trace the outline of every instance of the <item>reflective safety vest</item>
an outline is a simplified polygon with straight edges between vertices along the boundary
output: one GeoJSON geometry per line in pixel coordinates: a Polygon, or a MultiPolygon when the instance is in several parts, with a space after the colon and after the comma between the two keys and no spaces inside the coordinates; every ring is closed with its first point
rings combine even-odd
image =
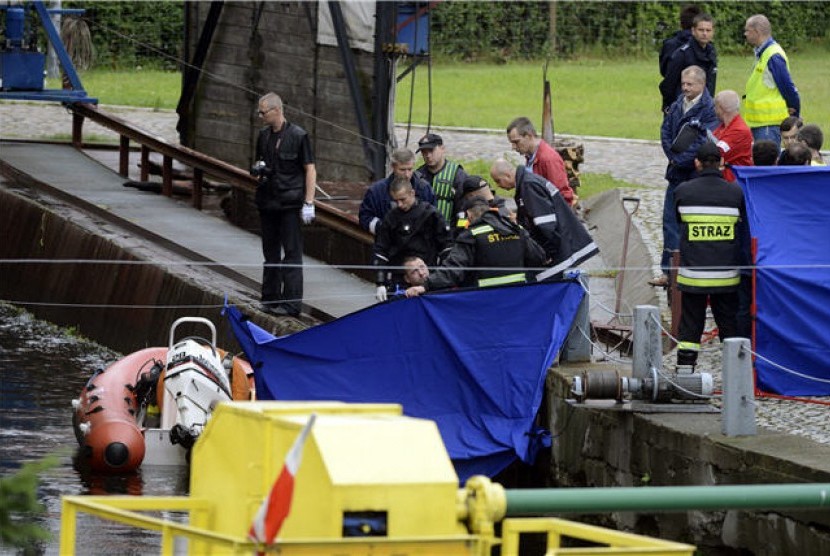
{"type": "Polygon", "coordinates": [[[456,190],[453,183],[459,166],[457,163],[447,160],[443,168],[434,177],[432,183],[432,188],[436,198],[436,207],[447,223],[451,225],[453,221],[453,212],[456,194],[456,190]]]}
{"type": "Polygon", "coordinates": [[[720,267],[735,263],[733,255],[737,239],[736,234],[736,226],[740,218],[740,211],[738,207],[719,206],[678,206],[682,228],[682,240],[681,256],[686,255],[684,263],[678,271],[677,282],[680,286],[710,290],[720,288],[733,288],[740,283],[739,269],[725,269],[720,267]],[[688,268],[685,264],[689,266],[703,265],[717,267],[712,269],[698,268],[688,268]]]}
{"type": "Polygon", "coordinates": [[[526,282],[526,273],[514,270],[524,266],[525,243],[518,230],[507,233],[497,230],[492,225],[485,223],[480,223],[469,228],[475,242],[475,267],[480,268],[477,272],[477,283],[479,287],[483,287],[526,282]],[[500,272],[499,267],[506,269],[500,272]]]}
{"type": "Polygon", "coordinates": [[[765,49],[756,63],[747,82],[742,109],[742,116],[749,127],[777,126],[789,116],[786,102],[778,89],[768,68],[768,62],[773,55],[779,54],[783,57],[789,69],[786,55],[782,47],[777,43],[773,42],[765,49]]]}

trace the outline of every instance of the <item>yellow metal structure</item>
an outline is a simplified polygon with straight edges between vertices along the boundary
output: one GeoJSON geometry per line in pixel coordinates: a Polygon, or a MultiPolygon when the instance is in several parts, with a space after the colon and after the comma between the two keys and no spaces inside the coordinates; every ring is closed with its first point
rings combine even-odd
{"type": "Polygon", "coordinates": [[[220,404],[193,451],[191,471],[191,496],[214,500],[223,507],[210,524],[211,530],[228,535],[245,535],[258,508],[283,466],[287,453],[312,411],[318,415],[303,453],[302,464],[295,479],[295,495],[290,513],[280,533],[282,539],[338,539],[343,537],[344,517],[361,512],[372,512],[386,517],[387,537],[449,536],[466,535],[468,531],[456,520],[455,501],[458,479],[434,421],[404,417],[400,405],[352,405],[340,403],[238,402],[220,404]],[[245,431],[243,442],[239,431],[245,431]]]}
{"type": "MultiPolygon", "coordinates": [[[[64,496],[60,554],[86,553],[90,547],[76,547],[76,520],[79,512],[161,533],[161,554],[173,554],[175,537],[186,539],[190,554],[250,554],[256,551],[284,554],[381,555],[436,554],[490,556],[492,547],[500,543],[493,526],[505,516],[505,490],[485,477],[472,477],[464,489],[458,489],[458,479],[434,422],[402,416],[400,405],[278,402],[232,402],[219,405],[192,452],[190,497],[64,496]],[[312,411],[317,414],[297,473],[292,507],[275,544],[263,548],[246,539],[253,518],[283,466],[287,453],[312,411]],[[174,511],[187,513],[187,522],[175,522],[145,512],[174,511]],[[375,520],[361,526],[367,514],[375,520]]],[[[517,554],[519,533],[547,531],[551,554],[602,554],[606,552],[576,552],[559,548],[561,537],[587,538],[616,548],[615,554],[693,554],[693,547],[553,519],[504,519],[502,554],[517,554]]]]}
{"type": "Polygon", "coordinates": [[[598,556],[610,554],[632,556],[694,556],[695,546],[646,537],[556,518],[508,518],[503,521],[501,556],[519,556],[519,537],[521,533],[547,533],[547,543],[546,556],[598,556]],[[576,539],[593,543],[598,546],[567,548],[562,547],[563,539],[576,539]]]}

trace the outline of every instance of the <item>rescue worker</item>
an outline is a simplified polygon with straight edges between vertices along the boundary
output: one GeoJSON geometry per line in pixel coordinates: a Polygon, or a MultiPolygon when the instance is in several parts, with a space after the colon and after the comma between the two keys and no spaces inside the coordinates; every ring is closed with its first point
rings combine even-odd
{"type": "MultiPolygon", "coordinates": [[[[514,220],[516,219],[511,212],[506,206],[505,199],[495,195],[486,180],[480,176],[474,175],[470,175],[465,178],[462,187],[462,208],[469,201],[476,198],[481,198],[488,202],[491,208],[495,208],[501,216],[514,220]]],[[[465,213],[459,216],[453,229],[455,237],[469,226],[469,221],[465,213]]]]}
{"type": "MultiPolygon", "coordinates": [[[[436,266],[441,253],[450,246],[450,230],[444,219],[431,204],[418,200],[409,179],[401,176],[395,178],[390,186],[390,194],[396,206],[387,213],[375,237],[372,260],[373,265],[379,267],[402,267],[405,257],[414,256],[420,257],[428,267],[436,266]]],[[[379,268],[376,279],[376,298],[380,303],[388,299],[388,285],[403,282],[403,271],[399,269],[379,268]]]]}
{"type": "Polygon", "coordinates": [[[741,243],[745,233],[746,213],[742,190],[737,184],[723,179],[719,169],[723,163],[720,149],[714,144],[708,141],[698,149],[695,162],[700,177],[681,183],[675,191],[675,212],[680,228],[680,265],[677,278],[678,288],[681,292],[681,314],[677,360],[678,370],[692,371],[696,363],[705,322],[707,301],[711,306],[721,340],[737,336],[738,289],[740,282],[739,267],[745,262],[741,249],[741,243]]]}
{"type": "Polygon", "coordinates": [[[497,208],[492,208],[485,199],[474,198],[465,203],[466,215],[471,225],[460,234],[448,255],[440,267],[433,269],[422,285],[408,288],[406,292],[408,298],[433,290],[464,286],[484,287],[527,282],[526,268],[541,267],[546,259],[544,251],[530,236],[527,231],[499,214],[497,208]]]}
{"type": "Polygon", "coordinates": [[[372,184],[366,191],[360,206],[358,215],[360,226],[375,236],[378,227],[387,213],[396,204],[392,201],[389,191],[389,187],[395,177],[403,176],[410,180],[419,200],[435,205],[435,196],[429,184],[414,174],[415,155],[411,150],[403,148],[394,150],[390,156],[392,173],[387,177],[372,184]]]}
{"type": "Polygon", "coordinates": [[[441,136],[433,133],[427,133],[418,141],[418,148],[425,163],[416,170],[416,175],[430,184],[436,198],[435,206],[444,219],[451,227],[455,226],[458,218],[464,216],[461,208],[462,186],[463,182],[467,175],[460,164],[446,159],[445,152],[445,147],[441,136]]]}
{"type": "Polygon", "coordinates": [[[491,177],[501,187],[508,190],[515,189],[515,200],[517,207],[517,223],[528,231],[533,239],[543,247],[547,257],[547,269],[536,276],[537,281],[560,278],[565,269],[574,267],[598,253],[599,249],[585,228],[554,185],[542,177],[531,172],[523,166],[516,167],[504,159],[498,159],[491,168],[491,177]]]}
{"type": "Polygon", "coordinates": [[[754,47],[755,65],[747,82],[741,111],[744,119],[752,131],[755,140],[767,139],[781,143],[780,123],[789,116],[799,116],[801,104],[799,92],[792,79],[786,54],[782,47],[772,37],[771,25],[767,17],[757,13],[746,20],[744,35],[748,43],[754,47]]]}

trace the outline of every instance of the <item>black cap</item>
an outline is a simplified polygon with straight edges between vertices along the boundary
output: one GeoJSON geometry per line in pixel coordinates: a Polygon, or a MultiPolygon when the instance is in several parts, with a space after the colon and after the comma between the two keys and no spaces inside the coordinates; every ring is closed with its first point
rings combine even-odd
{"type": "Polygon", "coordinates": [[[465,199],[462,205],[462,210],[466,211],[475,206],[479,205],[487,208],[491,208],[490,203],[486,200],[480,197],[474,197],[467,199],[465,199]]]}
{"type": "Polygon", "coordinates": [[[465,178],[462,184],[462,193],[466,195],[467,194],[476,191],[485,187],[488,187],[488,183],[480,176],[474,175],[470,175],[465,178]]]}
{"type": "Polygon", "coordinates": [[[721,158],[721,152],[717,145],[707,140],[698,150],[696,156],[697,159],[702,162],[713,161],[719,161],[721,158]]]}
{"type": "Polygon", "coordinates": [[[418,150],[435,148],[437,146],[443,145],[443,141],[441,136],[432,133],[428,133],[419,140],[418,145],[418,150]]]}

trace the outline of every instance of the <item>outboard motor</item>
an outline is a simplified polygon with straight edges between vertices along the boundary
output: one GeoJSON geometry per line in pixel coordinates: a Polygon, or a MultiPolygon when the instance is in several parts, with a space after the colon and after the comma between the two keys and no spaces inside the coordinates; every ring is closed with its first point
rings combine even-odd
{"type": "Polygon", "coordinates": [[[197,317],[184,317],[175,321],[171,328],[170,341],[165,369],[164,386],[165,391],[162,412],[162,429],[169,429],[171,442],[190,449],[204,428],[213,410],[218,403],[232,400],[231,386],[220,355],[216,348],[216,331],[212,322],[206,319],[197,317]],[[187,337],[174,343],[176,326],[186,322],[206,324],[212,332],[211,341],[198,337],[187,337]]]}

